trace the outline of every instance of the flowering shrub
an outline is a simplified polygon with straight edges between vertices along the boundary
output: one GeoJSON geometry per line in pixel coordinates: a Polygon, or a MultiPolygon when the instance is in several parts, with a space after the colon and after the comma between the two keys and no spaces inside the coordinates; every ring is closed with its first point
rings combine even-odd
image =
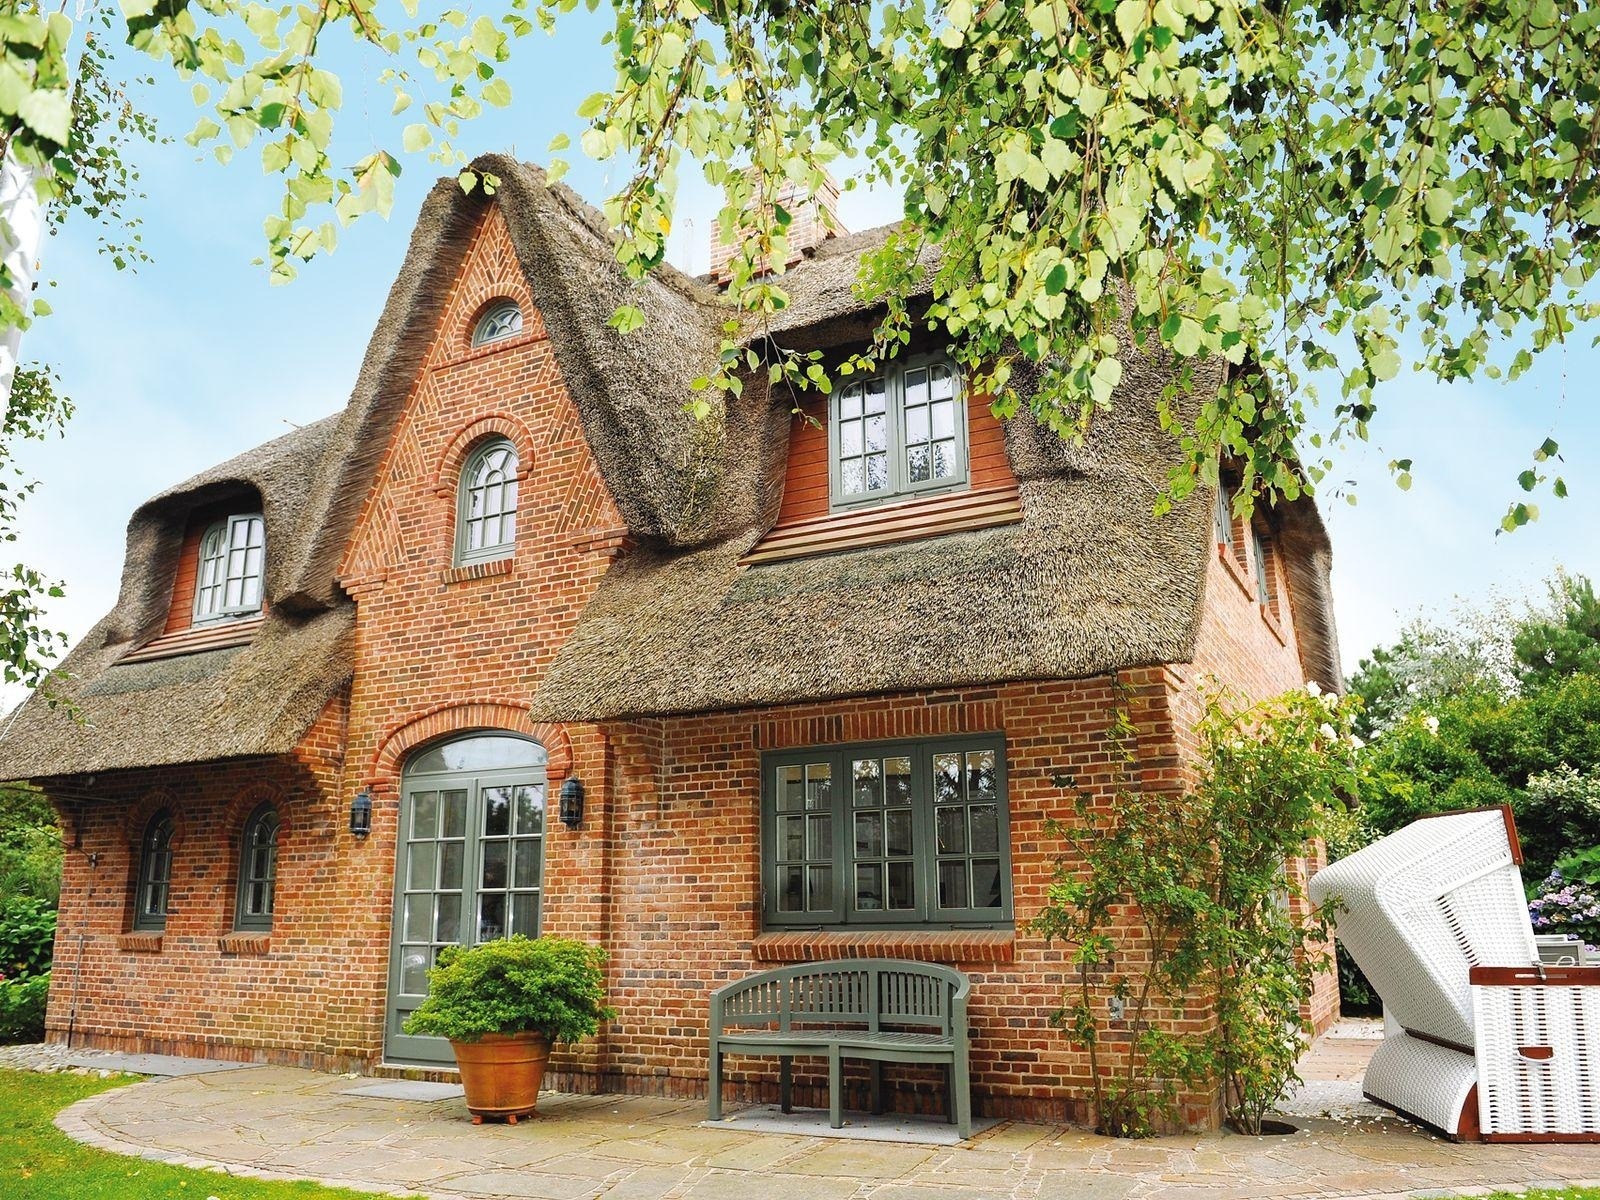
{"type": "Polygon", "coordinates": [[[1556,868],[1540,885],[1538,893],[1529,903],[1531,921],[1536,934],[1569,934],[1579,936],[1592,950],[1600,946],[1600,887],[1565,879],[1561,870],[1556,868]]]}

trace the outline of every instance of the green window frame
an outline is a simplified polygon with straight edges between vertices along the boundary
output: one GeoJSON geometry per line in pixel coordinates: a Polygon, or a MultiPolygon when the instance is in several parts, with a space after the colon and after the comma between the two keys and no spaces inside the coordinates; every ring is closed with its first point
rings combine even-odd
{"type": "Polygon", "coordinates": [[[1231,492],[1226,482],[1219,479],[1216,491],[1216,501],[1214,511],[1214,538],[1218,545],[1231,552],[1235,552],[1231,492]]]}
{"type": "Polygon", "coordinates": [[[273,925],[280,819],[276,809],[268,802],[256,808],[247,819],[242,829],[236,900],[235,929],[242,931],[270,931],[273,925]]]}
{"type": "Polygon", "coordinates": [[[959,366],[943,356],[924,356],[868,378],[856,379],[835,389],[830,398],[829,450],[831,506],[837,511],[965,487],[969,482],[966,397],[959,366]]]}
{"type": "Polygon", "coordinates": [[[518,478],[519,462],[516,447],[506,438],[491,438],[472,451],[462,469],[458,490],[456,565],[503,559],[514,554],[519,486],[518,478]]]}
{"type": "Polygon", "coordinates": [[[1252,523],[1251,530],[1253,562],[1258,602],[1260,606],[1269,610],[1275,609],[1276,598],[1272,585],[1272,573],[1269,557],[1271,541],[1252,523]]]}
{"type": "Polygon", "coordinates": [[[866,743],[775,752],[762,756],[762,917],[767,928],[1010,927],[1013,917],[1004,736],[983,735],[947,739],[866,743]]]}
{"type": "Polygon", "coordinates": [[[172,861],[173,818],[168,810],[162,810],[154,815],[147,824],[140,845],[139,867],[136,878],[133,929],[137,931],[164,931],[169,907],[172,861]]]}
{"type": "Polygon", "coordinates": [[[197,622],[232,619],[260,612],[262,607],[265,552],[264,517],[257,512],[231,516],[210,526],[201,539],[195,591],[194,618],[197,622]]]}
{"type": "Polygon", "coordinates": [[[484,311],[474,327],[472,342],[474,348],[512,337],[523,330],[523,316],[518,304],[511,300],[501,300],[484,311]]]}

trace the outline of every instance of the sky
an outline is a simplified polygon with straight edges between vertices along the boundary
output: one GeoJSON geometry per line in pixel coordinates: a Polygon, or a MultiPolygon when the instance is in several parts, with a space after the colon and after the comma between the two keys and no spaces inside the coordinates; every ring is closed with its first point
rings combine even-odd
{"type": "MultiPolygon", "coordinates": [[[[125,523],[141,501],[215,463],[343,407],[408,241],[418,207],[441,169],[415,156],[407,158],[389,221],[364,218],[345,232],[337,253],[313,262],[288,287],[272,287],[252,260],[264,251],[260,220],[276,207],[277,190],[248,151],[226,167],[204,160],[180,140],[196,118],[187,85],[163,77],[142,101],[173,142],[137,152],[148,197],[137,206],[153,262],[124,273],[96,253],[93,225],[72,221],[43,248],[41,273],[57,283],[48,293],[55,312],[26,334],[22,357],[54,363],[78,408],[64,438],[21,448],[18,464],[40,484],[25,509],[14,553],[67,588],[47,609],[51,624],[77,639],[114,604],[122,566],[125,523]]],[[[1584,336],[1546,355],[1516,384],[1441,385],[1407,373],[1381,388],[1373,444],[1340,452],[1335,478],[1356,481],[1356,506],[1328,493],[1319,499],[1333,542],[1336,610],[1346,670],[1418,612],[1435,617],[1498,596],[1542,595],[1541,582],[1558,566],[1600,577],[1600,355],[1584,336]],[[1568,500],[1540,497],[1541,519],[1511,535],[1496,532],[1528,456],[1548,435],[1562,443],[1568,500]],[[1389,480],[1386,463],[1414,458],[1414,487],[1403,493],[1389,480]]],[[[516,45],[507,73],[516,101],[466,128],[459,144],[469,153],[497,150],[544,162],[551,136],[581,130],[574,110],[611,78],[600,18],[580,12],[551,39],[537,34],[516,45]]],[[[374,63],[341,63],[346,101],[339,149],[357,159],[389,120],[390,97],[374,63]]],[[[687,182],[668,257],[693,274],[707,267],[712,195],[706,185],[687,182]]],[[[840,215],[851,229],[897,219],[898,199],[882,192],[845,194],[840,215]]],[[[574,153],[570,183],[591,202],[601,202],[613,182],[604,167],[574,153]]]]}

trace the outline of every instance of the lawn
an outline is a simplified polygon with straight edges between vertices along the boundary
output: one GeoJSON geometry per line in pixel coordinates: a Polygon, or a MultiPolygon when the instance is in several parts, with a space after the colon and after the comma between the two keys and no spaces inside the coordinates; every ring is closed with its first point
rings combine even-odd
{"type": "Polygon", "coordinates": [[[311,1184],[239,1179],[216,1172],[174,1167],[84,1147],[65,1136],[52,1125],[55,1113],[78,1100],[134,1081],[132,1077],[104,1079],[66,1074],[49,1075],[0,1069],[0,1156],[0,1195],[9,1200],[148,1200],[292,1200],[372,1200],[372,1195],[311,1184]]]}

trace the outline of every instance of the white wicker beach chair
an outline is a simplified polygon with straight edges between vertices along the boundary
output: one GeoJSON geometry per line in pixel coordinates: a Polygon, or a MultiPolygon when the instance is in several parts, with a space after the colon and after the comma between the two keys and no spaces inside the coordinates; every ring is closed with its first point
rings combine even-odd
{"type": "Polygon", "coordinates": [[[1336,901],[1336,934],[1384,1001],[1387,1035],[1369,1065],[1363,1087],[1369,1098],[1457,1137],[1493,1140],[1590,1140],[1600,1136],[1600,967],[1545,967],[1540,962],[1518,867],[1522,859],[1509,809],[1491,809],[1425,818],[1323,869],[1310,882],[1314,902],[1336,901]]]}

